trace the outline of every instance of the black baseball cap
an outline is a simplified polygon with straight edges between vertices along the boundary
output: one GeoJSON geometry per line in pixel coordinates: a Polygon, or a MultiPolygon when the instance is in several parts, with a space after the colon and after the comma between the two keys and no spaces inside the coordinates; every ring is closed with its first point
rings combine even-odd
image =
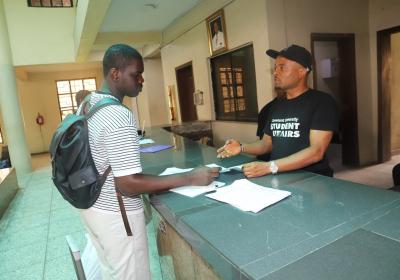
{"type": "Polygon", "coordinates": [[[282,56],[290,60],[297,62],[309,71],[313,70],[312,69],[312,57],[309,51],[303,47],[293,44],[285,48],[280,51],[269,49],[266,52],[267,55],[275,59],[279,56],[282,56]]]}

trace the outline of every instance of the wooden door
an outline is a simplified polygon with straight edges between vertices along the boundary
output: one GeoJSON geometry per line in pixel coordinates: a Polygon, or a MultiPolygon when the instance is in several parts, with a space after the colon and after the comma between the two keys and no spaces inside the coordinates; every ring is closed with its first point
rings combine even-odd
{"type": "Polygon", "coordinates": [[[182,122],[191,122],[197,120],[197,112],[196,108],[194,104],[194,94],[195,89],[194,80],[191,61],[190,63],[184,65],[177,68],[176,71],[177,84],[178,88],[179,103],[181,119],[182,122]]]}

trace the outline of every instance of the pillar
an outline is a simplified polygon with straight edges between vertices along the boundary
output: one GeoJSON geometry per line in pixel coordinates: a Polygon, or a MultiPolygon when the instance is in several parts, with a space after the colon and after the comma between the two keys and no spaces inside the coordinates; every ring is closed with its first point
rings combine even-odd
{"type": "Polygon", "coordinates": [[[26,141],[21,113],[19,105],[16,77],[12,60],[12,56],[3,1],[4,0],[0,0],[0,82],[0,108],[4,124],[4,128],[7,138],[7,143],[13,168],[14,166],[19,177],[26,175],[32,171],[31,158],[26,141]]]}

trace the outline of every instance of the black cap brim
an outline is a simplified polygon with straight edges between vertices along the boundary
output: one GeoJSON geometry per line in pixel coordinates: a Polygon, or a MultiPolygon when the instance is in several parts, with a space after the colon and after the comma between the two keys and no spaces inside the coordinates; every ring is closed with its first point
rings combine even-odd
{"type": "Polygon", "coordinates": [[[266,52],[267,55],[275,59],[280,53],[281,52],[275,51],[277,50],[268,49],[266,52]]]}

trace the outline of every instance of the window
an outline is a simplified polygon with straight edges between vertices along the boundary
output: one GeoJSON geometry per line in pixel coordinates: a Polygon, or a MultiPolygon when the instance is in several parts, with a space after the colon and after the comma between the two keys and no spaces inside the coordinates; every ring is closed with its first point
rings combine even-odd
{"type": "Polygon", "coordinates": [[[96,90],[96,82],[95,78],[89,78],[85,79],[67,80],[56,81],[59,105],[61,118],[62,120],[69,114],[73,113],[77,108],[75,97],[76,93],[80,90],[87,90],[92,91],[96,90]]]}
{"type": "Polygon", "coordinates": [[[0,144],[4,143],[3,142],[3,138],[1,130],[1,127],[0,130],[0,144]]]}
{"type": "Polygon", "coordinates": [[[73,3],[72,0],[28,0],[28,6],[31,7],[73,7],[73,3]]]}
{"type": "Polygon", "coordinates": [[[255,71],[253,50],[253,46],[251,45],[229,53],[211,59],[213,89],[214,95],[216,116],[217,120],[250,121],[256,121],[258,113],[256,85],[255,78],[255,71]]]}

